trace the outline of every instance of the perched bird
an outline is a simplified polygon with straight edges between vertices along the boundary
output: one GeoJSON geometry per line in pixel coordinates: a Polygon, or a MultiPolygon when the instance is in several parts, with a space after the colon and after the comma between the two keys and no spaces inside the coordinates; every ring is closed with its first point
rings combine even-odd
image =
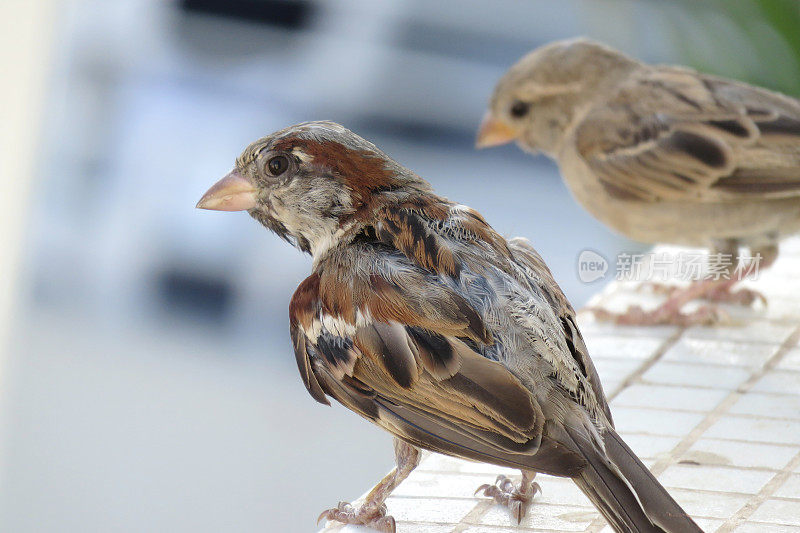
{"type": "Polygon", "coordinates": [[[290,127],[251,143],[237,160],[234,170],[212,187],[198,203],[200,209],[248,210],[249,215],[313,258],[312,274],[299,285],[289,304],[290,330],[301,378],[312,397],[324,405],[332,398],[394,435],[397,468],[375,486],[359,509],[343,503],[320,517],[393,531],[396,525],[383,504],[388,495],[418,465],[420,448],[467,459],[520,469],[524,475],[518,486],[501,477],[497,485],[478,488],[511,508],[519,521],[537,488],[532,480],[536,472],[572,478],[618,532],[687,532],[700,530],[615,432],[606,399],[575,320],[575,314],[540,256],[525,239],[504,240],[475,210],[437,196],[428,183],[362,138],[333,122],[309,122],[290,127]]]}
{"type": "Polygon", "coordinates": [[[711,248],[713,257],[724,266],[726,275],[700,281],[674,293],[662,306],[649,313],[636,308],[616,318],[621,322],[647,324],[713,320],[708,307],[693,315],[681,315],[680,306],[694,298],[749,303],[758,295],[750,291],[731,292],[732,286],[751,265],[742,264],[732,273],[739,247],[748,247],[763,269],[775,260],[779,237],[800,232],[800,101],[768,90],[678,67],[647,65],[599,43],[579,38],[545,45],[521,59],[498,81],[477,137],[478,148],[514,141],[526,151],[541,151],[557,161],[564,180],[576,200],[608,227],[636,241],[711,248]]]}

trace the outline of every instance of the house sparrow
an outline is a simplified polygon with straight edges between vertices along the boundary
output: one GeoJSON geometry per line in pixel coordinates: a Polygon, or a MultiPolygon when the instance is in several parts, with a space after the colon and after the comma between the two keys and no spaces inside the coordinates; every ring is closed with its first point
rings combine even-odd
{"type": "Polygon", "coordinates": [[[707,307],[693,315],[681,315],[680,307],[693,298],[750,303],[759,295],[750,291],[731,292],[731,288],[752,265],[742,264],[731,274],[739,247],[748,247],[764,269],[776,259],[778,238],[800,231],[800,101],[768,90],[678,67],[647,65],[599,43],[578,39],[547,44],[521,59],[498,82],[477,138],[478,148],[514,141],[526,151],[541,151],[557,161],[566,184],[577,201],[602,222],[627,237],[643,242],[708,247],[722,263],[727,276],[699,281],[681,291],[674,292],[664,305],[649,313],[637,308],[615,318],[620,322],[645,324],[704,321],[714,318],[707,307]]]}
{"type": "Polygon", "coordinates": [[[462,458],[520,469],[524,475],[518,487],[501,476],[496,486],[479,486],[479,490],[511,508],[519,521],[537,489],[532,481],[536,472],[572,478],[618,532],[700,531],[615,432],[606,399],[576,323],[574,312],[540,256],[525,239],[504,240],[475,210],[437,196],[428,183],[362,138],[333,122],[309,122],[290,127],[251,143],[237,160],[234,170],[211,188],[197,205],[202,209],[247,210],[252,217],[313,258],[312,274],[301,283],[289,303],[290,330],[301,378],[312,397],[325,405],[330,397],[394,435],[397,467],[375,486],[358,509],[344,502],[320,517],[392,531],[396,529],[383,501],[418,464],[420,448],[462,458]]]}

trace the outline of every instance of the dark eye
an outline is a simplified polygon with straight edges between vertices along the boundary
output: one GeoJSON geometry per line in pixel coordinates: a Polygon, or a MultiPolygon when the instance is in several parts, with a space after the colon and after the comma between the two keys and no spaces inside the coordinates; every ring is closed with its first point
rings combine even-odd
{"type": "Polygon", "coordinates": [[[520,118],[524,116],[528,113],[530,106],[527,102],[517,101],[516,100],[510,109],[510,114],[516,118],[520,118]]]}
{"type": "Polygon", "coordinates": [[[289,161],[287,157],[283,155],[279,155],[274,157],[269,160],[267,166],[268,170],[273,176],[277,176],[285,172],[289,165],[289,161]]]}

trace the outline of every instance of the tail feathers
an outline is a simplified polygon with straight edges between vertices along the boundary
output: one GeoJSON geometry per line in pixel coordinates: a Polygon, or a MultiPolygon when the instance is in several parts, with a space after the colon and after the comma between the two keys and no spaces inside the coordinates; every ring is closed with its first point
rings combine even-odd
{"type": "Polygon", "coordinates": [[[650,521],[636,496],[622,478],[600,460],[589,459],[589,463],[579,477],[573,478],[578,486],[594,504],[616,532],[623,533],[665,533],[663,529],[655,525],[650,521]]]}
{"type": "Polygon", "coordinates": [[[636,455],[613,429],[609,429],[604,436],[604,443],[606,447],[606,453],[636,492],[645,512],[652,522],[666,532],[703,532],[698,526],[669,494],[645,465],[640,461],[636,455]]]}
{"type": "Polygon", "coordinates": [[[622,533],[682,533],[703,532],[698,526],[674,500],[636,456],[613,429],[609,428],[603,434],[605,453],[579,432],[569,431],[575,443],[583,452],[588,464],[577,478],[573,478],[581,490],[585,493],[615,530],[622,533]]]}

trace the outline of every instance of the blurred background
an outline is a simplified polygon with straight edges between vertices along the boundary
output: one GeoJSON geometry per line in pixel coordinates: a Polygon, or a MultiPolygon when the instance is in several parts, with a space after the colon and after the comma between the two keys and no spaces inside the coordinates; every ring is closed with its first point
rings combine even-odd
{"type": "Polygon", "coordinates": [[[328,118],[345,124],[433,183],[440,193],[476,208],[503,234],[528,236],[542,254],[577,308],[604,283],[582,284],[576,276],[576,256],[587,247],[609,257],[642,247],[613,235],[573,203],[551,163],[510,146],[476,153],[473,136],[496,79],[525,52],[551,40],[582,35],[594,37],[647,61],[681,63],[795,94],[800,93],[800,4],[794,0],[675,2],[620,0],[497,0],[480,2],[453,0],[208,0],[152,1],[4,0],[0,5],[0,58],[4,81],[0,90],[0,449],[0,532],[270,531],[309,532],[319,511],[363,493],[393,465],[390,437],[338,406],[326,408],[311,400],[298,377],[288,337],[287,303],[295,287],[308,273],[311,262],[244,215],[197,211],[193,204],[210,185],[229,170],[242,148],[256,138],[299,121],[328,118]]]}

